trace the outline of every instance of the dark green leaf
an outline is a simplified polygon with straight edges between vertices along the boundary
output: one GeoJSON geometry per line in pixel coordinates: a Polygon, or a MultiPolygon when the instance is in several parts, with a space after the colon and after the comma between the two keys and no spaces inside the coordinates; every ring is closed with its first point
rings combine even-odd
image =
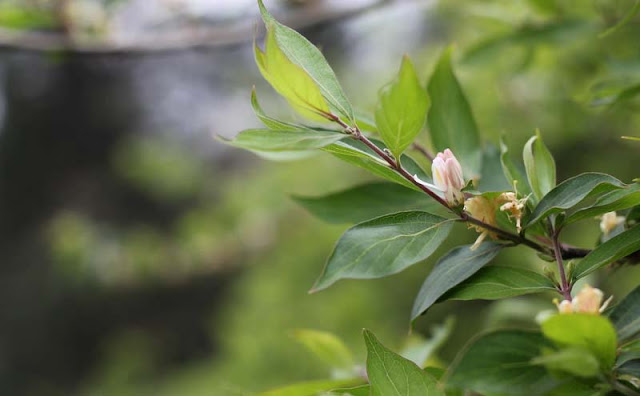
{"type": "Polygon", "coordinates": [[[451,150],[461,163],[466,178],[475,179],[479,177],[482,166],[482,146],[478,130],[469,104],[457,79],[453,72],[451,62],[451,48],[444,51],[436,66],[428,85],[428,92],[432,101],[432,105],[428,115],[428,123],[433,144],[438,151],[444,151],[447,147],[451,150]]]}
{"type": "Polygon", "coordinates": [[[337,388],[352,387],[362,384],[363,380],[361,379],[344,379],[336,380],[330,379],[332,380],[320,380],[304,382],[288,385],[264,392],[258,394],[258,396],[315,396],[319,393],[323,392],[327,392],[337,388]]]}
{"type": "Polygon", "coordinates": [[[483,156],[481,176],[477,183],[477,187],[478,191],[485,192],[508,191],[512,189],[511,181],[504,177],[501,164],[501,155],[497,148],[492,144],[487,144],[483,152],[483,156]]]}
{"type": "Polygon", "coordinates": [[[556,186],[556,171],[555,162],[552,155],[542,140],[541,134],[537,130],[535,135],[525,145],[523,151],[523,157],[527,178],[536,200],[540,200],[550,191],[556,186]]]}
{"type": "Polygon", "coordinates": [[[333,71],[320,51],[311,43],[305,38],[294,30],[277,22],[265,8],[262,0],[258,0],[259,5],[263,20],[267,26],[273,28],[276,40],[279,47],[289,60],[304,70],[314,81],[331,108],[352,122],[354,117],[352,108],[343,91],[333,71]]]}
{"type": "Polygon", "coordinates": [[[453,221],[424,212],[408,211],[384,216],[358,224],[345,232],[338,242],[322,274],[314,286],[313,291],[319,291],[344,278],[363,279],[379,278],[397,273],[412,265],[428,258],[446,238],[453,225],[453,221]]]}
{"type": "Polygon", "coordinates": [[[510,297],[532,293],[536,293],[555,290],[553,283],[546,277],[540,274],[524,269],[512,267],[488,266],[479,270],[478,272],[449,291],[439,299],[439,301],[452,300],[470,300],[479,299],[492,300],[510,297]]]}
{"type": "Polygon", "coordinates": [[[423,210],[432,213],[442,208],[437,202],[421,192],[414,191],[397,184],[382,182],[376,182],[355,187],[346,190],[320,197],[292,197],[295,201],[317,217],[327,222],[334,223],[356,223],[375,218],[386,214],[410,210],[423,210]]]}
{"type": "Polygon", "coordinates": [[[632,291],[619,303],[611,310],[609,317],[615,326],[619,339],[623,341],[628,339],[640,333],[640,285],[632,291]]]}
{"type": "Polygon", "coordinates": [[[463,354],[461,359],[450,368],[451,373],[448,383],[483,394],[500,395],[514,395],[533,396],[543,394],[554,386],[554,381],[543,367],[531,365],[530,361],[539,355],[543,347],[549,347],[549,344],[540,333],[515,330],[502,330],[485,334],[474,341],[463,354]]]}
{"type": "Polygon", "coordinates": [[[617,372],[620,374],[624,374],[633,376],[637,378],[640,378],[640,359],[635,359],[637,360],[630,360],[618,367],[617,372]]]}
{"type": "Polygon", "coordinates": [[[393,155],[397,158],[407,147],[411,145],[418,134],[423,128],[430,103],[426,90],[421,86],[414,68],[409,58],[405,55],[398,75],[396,79],[381,90],[375,112],[375,118],[379,134],[393,155]]]}
{"type": "Polygon", "coordinates": [[[389,350],[380,343],[372,332],[364,329],[364,336],[367,349],[367,373],[370,383],[372,396],[444,396],[444,394],[438,387],[437,380],[410,361],[389,350]]]}
{"type": "MultiPolygon", "coordinates": [[[[323,150],[332,154],[338,158],[346,162],[357,166],[369,171],[378,176],[405,186],[417,191],[423,191],[407,180],[392,169],[389,166],[385,161],[381,159],[369,148],[362,143],[358,141],[350,139],[339,142],[326,147],[323,150]]],[[[430,178],[413,159],[405,155],[401,156],[401,162],[404,168],[412,175],[417,174],[420,179],[424,181],[430,181],[430,178]]],[[[386,147],[377,141],[371,140],[381,148],[386,147]]]]}
{"type": "Polygon", "coordinates": [[[584,348],[590,351],[598,360],[602,369],[610,369],[613,365],[616,357],[617,341],[615,330],[611,322],[605,317],[593,314],[574,313],[572,314],[557,314],[544,321],[541,325],[543,334],[559,346],[563,347],[567,346],[584,348]]]}
{"type": "Polygon", "coordinates": [[[579,377],[593,377],[598,375],[600,367],[598,360],[589,350],[581,347],[564,348],[558,351],[551,351],[533,359],[532,364],[541,365],[552,371],[563,371],[579,377]]]}
{"type": "Polygon", "coordinates": [[[254,151],[263,152],[303,151],[322,148],[332,144],[348,136],[337,132],[325,131],[316,131],[308,129],[301,129],[296,131],[288,130],[250,129],[241,132],[233,140],[225,140],[225,142],[233,146],[254,151]]]}
{"type": "Polygon", "coordinates": [[[639,250],[640,250],[640,226],[636,226],[608,240],[597,247],[577,264],[572,274],[573,279],[577,280],[606,265],[610,263],[625,257],[639,250]]]}
{"type": "Polygon", "coordinates": [[[566,180],[561,183],[547,194],[544,197],[535,208],[527,225],[527,227],[554,213],[558,213],[573,207],[589,196],[595,196],[626,186],[622,182],[612,176],[600,173],[584,173],[566,180]]]}
{"type": "Polygon", "coordinates": [[[500,144],[500,149],[501,153],[500,160],[504,174],[509,183],[515,186],[520,194],[524,196],[531,194],[531,189],[525,175],[513,162],[509,152],[508,147],[504,141],[504,139],[501,139],[500,144]]]}
{"type": "Polygon", "coordinates": [[[414,303],[411,316],[412,321],[424,312],[443,295],[448,291],[470,277],[494,258],[504,246],[496,243],[484,243],[475,250],[471,250],[469,245],[460,246],[450,251],[439,260],[432,271],[424,282],[414,303]]]}
{"type": "Polygon", "coordinates": [[[586,208],[581,209],[569,215],[563,222],[564,225],[585,219],[591,218],[609,212],[627,209],[640,204],[640,184],[632,184],[629,188],[613,191],[606,194],[601,197],[592,205],[586,208]]]}

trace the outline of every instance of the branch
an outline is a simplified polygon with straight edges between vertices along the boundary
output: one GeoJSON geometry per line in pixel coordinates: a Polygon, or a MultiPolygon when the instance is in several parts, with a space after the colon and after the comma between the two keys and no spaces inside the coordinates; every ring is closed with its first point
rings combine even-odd
{"type": "Polygon", "coordinates": [[[558,270],[560,275],[561,281],[561,285],[559,291],[563,296],[565,300],[572,301],[571,290],[571,286],[567,280],[563,263],[562,253],[561,246],[558,240],[559,235],[560,231],[553,230],[553,240],[552,238],[554,252],[556,260],[558,264],[558,270]]]}

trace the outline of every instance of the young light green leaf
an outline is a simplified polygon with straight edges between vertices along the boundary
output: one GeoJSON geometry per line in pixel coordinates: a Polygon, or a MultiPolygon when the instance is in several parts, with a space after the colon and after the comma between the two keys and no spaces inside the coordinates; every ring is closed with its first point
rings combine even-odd
{"type": "MultiPolygon", "coordinates": [[[[323,150],[332,154],[338,158],[346,162],[362,168],[369,171],[378,176],[397,183],[416,191],[423,191],[416,186],[394,171],[385,161],[381,159],[369,148],[359,141],[353,140],[345,140],[326,147],[323,150]]],[[[402,155],[401,162],[404,168],[411,174],[417,174],[421,180],[429,182],[431,179],[410,156],[402,155]]],[[[386,147],[372,138],[371,140],[382,149],[386,147]]]]}
{"type": "Polygon", "coordinates": [[[393,352],[380,343],[373,333],[365,329],[364,336],[367,349],[367,373],[370,383],[372,396],[445,396],[444,392],[439,389],[437,380],[410,361],[393,352]]]}
{"type": "Polygon", "coordinates": [[[304,69],[290,61],[277,44],[274,30],[268,26],[264,52],[254,43],[255,60],[262,75],[272,86],[281,95],[288,101],[290,105],[302,115],[313,120],[326,120],[326,114],[329,113],[329,108],[319,88],[313,80],[304,69]]]}
{"type": "Polygon", "coordinates": [[[237,147],[254,151],[263,152],[270,152],[293,151],[318,149],[332,144],[348,136],[338,132],[326,131],[316,131],[308,129],[301,129],[296,131],[288,130],[250,129],[241,132],[233,140],[224,140],[227,144],[237,147]]]}
{"type": "Polygon", "coordinates": [[[422,210],[432,213],[442,208],[437,202],[421,192],[414,191],[397,184],[382,182],[375,182],[354,187],[335,193],[319,197],[292,197],[294,201],[302,206],[315,216],[329,223],[357,223],[387,214],[410,210],[422,210]]]}
{"type": "Polygon", "coordinates": [[[600,364],[594,355],[587,349],[579,347],[569,347],[547,353],[533,359],[531,364],[541,365],[552,371],[563,371],[579,377],[592,377],[597,376],[600,370],[600,364]]]}
{"type": "Polygon", "coordinates": [[[593,218],[608,212],[621,210],[630,208],[640,204],[640,184],[634,183],[626,189],[616,190],[606,194],[596,200],[594,204],[588,207],[576,211],[568,216],[562,223],[566,225],[581,220],[593,218]]]}
{"type": "Polygon", "coordinates": [[[525,145],[523,152],[523,158],[528,181],[531,188],[536,199],[540,200],[550,191],[556,186],[556,171],[555,162],[552,155],[543,142],[539,131],[536,131],[536,136],[533,136],[525,145]]]}
{"type": "Polygon", "coordinates": [[[527,227],[554,213],[558,213],[571,208],[578,204],[586,198],[600,195],[607,192],[625,187],[625,184],[612,176],[600,173],[584,173],[566,180],[561,183],[547,194],[544,197],[535,208],[526,226],[527,227]]]}
{"type": "Polygon", "coordinates": [[[307,329],[295,329],[292,334],[295,339],[306,347],[321,360],[332,368],[346,370],[351,369],[354,363],[352,354],[343,342],[338,337],[331,333],[322,331],[307,329]]]}
{"type": "Polygon", "coordinates": [[[343,388],[339,388],[332,390],[332,394],[335,393],[342,396],[370,396],[371,390],[370,385],[360,385],[362,386],[343,388]]]}
{"type": "Polygon", "coordinates": [[[462,352],[462,356],[450,369],[448,384],[475,391],[481,394],[534,396],[543,394],[554,386],[554,381],[543,367],[531,365],[530,361],[539,355],[542,348],[551,346],[540,333],[517,330],[500,330],[483,335],[475,340],[466,350],[462,352]]]}
{"type": "Polygon", "coordinates": [[[449,337],[453,329],[455,322],[455,318],[452,316],[447,318],[445,322],[441,324],[432,327],[430,337],[427,339],[417,335],[412,335],[405,346],[400,353],[401,356],[413,362],[420,367],[424,367],[446,341],[449,337]]]}
{"type": "Polygon", "coordinates": [[[524,196],[531,194],[531,189],[525,175],[513,162],[509,153],[509,150],[507,144],[502,137],[500,140],[500,150],[501,152],[500,159],[503,171],[506,178],[512,186],[518,190],[518,192],[524,196]]]}
{"type": "Polygon", "coordinates": [[[338,242],[322,274],[316,283],[312,291],[318,291],[326,288],[338,280],[346,278],[359,279],[367,279],[378,278],[394,274],[429,257],[446,238],[453,225],[453,221],[424,212],[414,211],[408,211],[384,216],[358,224],[345,232],[338,242]]]}
{"type": "Polygon", "coordinates": [[[251,96],[251,102],[253,110],[256,115],[263,123],[267,128],[274,130],[290,130],[295,131],[299,130],[303,127],[288,123],[277,120],[265,114],[258,101],[255,88],[253,88],[251,96]]]}
{"type": "Polygon", "coordinates": [[[331,108],[349,120],[354,122],[354,117],[352,108],[343,91],[333,71],[320,51],[316,47],[300,34],[275,20],[265,7],[262,0],[258,0],[258,2],[263,20],[268,30],[272,30],[278,47],[291,62],[302,69],[314,82],[321,92],[324,98],[331,108]]]}
{"type": "Polygon", "coordinates": [[[617,341],[615,330],[611,322],[605,317],[599,315],[579,313],[571,314],[557,314],[544,321],[541,325],[542,333],[549,339],[561,347],[569,346],[585,348],[594,354],[600,363],[601,368],[605,370],[610,369],[613,365],[616,357],[617,341]]]}
{"type": "Polygon", "coordinates": [[[598,246],[577,264],[572,273],[573,280],[577,280],[608,264],[625,257],[639,250],[640,250],[640,226],[636,226],[610,239],[598,246]]]}
{"type": "Polygon", "coordinates": [[[632,291],[619,303],[613,308],[609,314],[609,317],[615,326],[619,339],[622,341],[626,340],[640,333],[640,285],[632,291]]]}
{"type": "Polygon", "coordinates": [[[377,106],[375,112],[375,120],[381,137],[393,155],[398,158],[407,147],[412,144],[414,140],[424,125],[430,103],[426,90],[421,86],[413,65],[409,58],[405,55],[398,75],[394,81],[383,88],[380,92],[377,106]]]}
{"type": "Polygon", "coordinates": [[[489,266],[480,269],[477,273],[450,290],[439,299],[439,301],[454,300],[473,300],[477,299],[492,300],[533,293],[537,293],[555,290],[554,284],[546,277],[535,272],[520,268],[495,266],[489,266]]]}
{"type": "Polygon", "coordinates": [[[469,245],[464,245],[453,249],[439,259],[434,268],[424,282],[416,298],[412,309],[411,320],[413,321],[424,312],[442,296],[448,291],[473,275],[481,268],[495,258],[504,246],[496,243],[484,243],[476,250],[471,250],[469,245]]]}
{"type": "Polygon", "coordinates": [[[363,383],[362,379],[331,379],[327,380],[320,380],[304,382],[294,384],[281,387],[260,393],[256,396],[315,396],[320,393],[324,392],[328,392],[338,388],[351,387],[357,386],[363,383]]]}
{"type": "Polygon", "coordinates": [[[432,102],[428,115],[428,123],[433,144],[438,151],[443,151],[447,148],[451,149],[460,162],[467,179],[475,179],[479,177],[482,166],[482,145],[471,108],[452,69],[451,60],[452,47],[444,51],[436,66],[433,74],[428,84],[428,93],[432,102]]]}

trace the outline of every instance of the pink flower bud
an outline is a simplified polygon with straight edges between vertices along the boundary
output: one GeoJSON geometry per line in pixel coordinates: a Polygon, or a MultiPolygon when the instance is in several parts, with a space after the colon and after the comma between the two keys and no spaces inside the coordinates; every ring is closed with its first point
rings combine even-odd
{"type": "Polygon", "coordinates": [[[580,313],[599,314],[605,310],[612,298],[612,296],[606,301],[603,304],[603,297],[604,295],[602,291],[586,284],[581,290],[571,301],[565,300],[560,303],[556,302],[559,312],[563,314],[570,313],[580,313]]]}
{"type": "Polygon", "coordinates": [[[450,205],[455,206],[461,205],[464,201],[464,193],[461,191],[465,186],[461,165],[453,154],[450,149],[445,149],[445,151],[437,154],[432,163],[432,175],[436,187],[444,193],[445,199],[450,205]]]}

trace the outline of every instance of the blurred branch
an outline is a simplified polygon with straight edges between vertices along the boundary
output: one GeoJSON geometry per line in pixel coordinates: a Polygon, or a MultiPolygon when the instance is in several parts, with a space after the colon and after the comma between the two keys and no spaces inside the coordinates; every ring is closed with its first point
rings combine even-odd
{"type": "MultiPolygon", "coordinates": [[[[64,32],[22,31],[0,27],[0,48],[17,49],[36,51],[61,51],[83,53],[107,53],[167,51],[194,48],[203,48],[241,44],[250,40],[255,34],[256,18],[251,17],[236,23],[230,24],[186,27],[169,32],[153,31],[136,40],[126,41],[109,40],[109,39],[80,42],[64,32]]],[[[323,2],[316,2],[298,10],[293,10],[282,16],[281,20],[296,30],[335,20],[343,19],[392,3],[399,3],[416,2],[420,0],[378,0],[366,6],[346,5],[338,9],[324,6],[323,2]]]]}

